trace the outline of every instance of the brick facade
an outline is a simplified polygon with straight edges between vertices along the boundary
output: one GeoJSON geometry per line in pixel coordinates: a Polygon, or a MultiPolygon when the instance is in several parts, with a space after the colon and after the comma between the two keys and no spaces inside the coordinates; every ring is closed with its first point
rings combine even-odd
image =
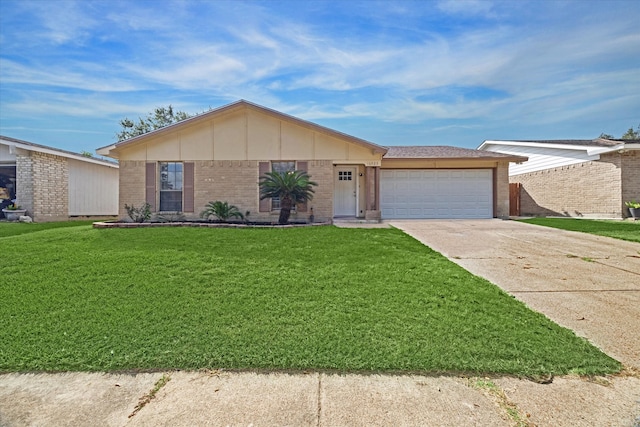
{"type": "Polygon", "coordinates": [[[33,164],[32,157],[27,154],[16,154],[16,203],[27,210],[27,215],[33,215],[34,205],[33,170],[33,164]]]}
{"type": "Polygon", "coordinates": [[[36,221],[42,222],[67,220],[69,210],[68,189],[69,175],[67,158],[39,152],[28,152],[27,154],[16,154],[17,185],[16,194],[18,198],[17,203],[27,210],[27,214],[31,216],[36,221]]]}
{"type": "Polygon", "coordinates": [[[509,179],[508,175],[509,169],[509,162],[500,162],[494,170],[494,178],[495,186],[494,190],[495,192],[494,197],[496,201],[494,216],[498,218],[509,218],[509,179]]]}
{"type": "Polygon", "coordinates": [[[128,218],[127,213],[124,207],[125,204],[140,207],[145,201],[145,172],[146,162],[142,161],[131,161],[121,160],[119,163],[119,212],[118,216],[121,218],[128,218]]]}
{"type": "Polygon", "coordinates": [[[316,182],[318,186],[313,188],[315,191],[313,200],[308,205],[313,208],[315,221],[330,221],[333,217],[333,213],[334,209],[333,204],[334,166],[330,160],[317,160],[308,162],[308,171],[312,181],[316,182]]]}
{"type": "MultiPolygon", "coordinates": [[[[259,212],[259,161],[194,161],[194,213],[182,213],[186,218],[193,219],[199,218],[207,203],[215,201],[225,201],[235,206],[244,214],[249,211],[248,220],[277,222],[279,212],[259,212]]],[[[314,209],[315,221],[327,221],[332,218],[333,208],[333,167],[331,161],[308,161],[308,172],[312,180],[318,183],[312,200],[308,205],[314,209]]],[[[119,214],[120,218],[128,218],[124,205],[133,205],[137,207],[145,202],[145,161],[120,161],[120,202],[119,214]]],[[[291,220],[307,220],[311,212],[292,213],[291,220]]],[[[158,190],[156,190],[156,200],[158,200],[158,190]]]]}
{"type": "MultiPolygon", "coordinates": [[[[633,200],[640,202],[640,151],[629,151],[621,155],[622,185],[622,203],[633,200]]],[[[625,216],[630,215],[626,207],[623,211],[625,216]]]]}
{"type": "Polygon", "coordinates": [[[618,153],[603,154],[599,160],[591,161],[512,176],[509,181],[522,183],[521,198],[521,216],[562,216],[596,218],[619,218],[623,216],[623,197],[624,188],[639,190],[640,183],[638,172],[639,159],[636,153],[632,155],[622,155],[618,153]]]}

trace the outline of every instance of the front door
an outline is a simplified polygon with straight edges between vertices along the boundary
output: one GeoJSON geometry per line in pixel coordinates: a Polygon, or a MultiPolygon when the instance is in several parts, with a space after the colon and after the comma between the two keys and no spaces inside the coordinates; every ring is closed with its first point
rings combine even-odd
{"type": "Polygon", "coordinates": [[[334,168],[335,170],[334,183],[334,216],[357,216],[357,193],[356,189],[357,175],[357,167],[341,167],[339,166],[334,168]]]}

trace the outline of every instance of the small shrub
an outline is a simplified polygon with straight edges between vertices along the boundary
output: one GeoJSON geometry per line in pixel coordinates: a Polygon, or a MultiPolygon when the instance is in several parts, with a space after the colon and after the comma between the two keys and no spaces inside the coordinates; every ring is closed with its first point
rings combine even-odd
{"type": "Polygon", "coordinates": [[[244,216],[235,205],[229,205],[228,202],[217,201],[213,202],[210,202],[205,206],[205,210],[201,213],[201,217],[207,220],[209,220],[212,216],[216,218],[221,221],[227,221],[231,218],[238,218],[242,220],[244,219],[244,216]]]}
{"type": "Polygon", "coordinates": [[[138,208],[133,205],[130,206],[126,204],[124,206],[127,213],[133,222],[140,223],[147,221],[151,218],[151,208],[149,203],[145,203],[138,208]]]}

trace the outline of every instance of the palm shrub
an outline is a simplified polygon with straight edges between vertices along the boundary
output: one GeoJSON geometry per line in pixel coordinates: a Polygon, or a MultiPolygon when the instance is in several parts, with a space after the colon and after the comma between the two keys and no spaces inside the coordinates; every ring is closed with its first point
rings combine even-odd
{"type": "Polygon", "coordinates": [[[201,217],[208,220],[213,216],[222,221],[227,221],[231,218],[235,218],[244,219],[244,216],[235,205],[229,205],[228,202],[216,201],[214,202],[210,202],[205,206],[205,210],[201,213],[201,217]]]}
{"type": "Polygon", "coordinates": [[[308,202],[312,200],[314,191],[312,187],[317,185],[305,171],[295,170],[297,171],[279,172],[266,172],[260,179],[260,199],[272,198],[276,197],[280,199],[280,205],[279,224],[287,224],[291,213],[291,210],[295,204],[308,202]]]}

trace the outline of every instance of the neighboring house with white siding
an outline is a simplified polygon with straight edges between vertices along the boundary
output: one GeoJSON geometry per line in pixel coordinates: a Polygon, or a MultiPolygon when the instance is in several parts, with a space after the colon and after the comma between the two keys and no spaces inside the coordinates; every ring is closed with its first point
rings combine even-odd
{"type": "Polygon", "coordinates": [[[36,221],[40,222],[66,220],[75,217],[106,217],[118,215],[118,163],[85,156],[79,154],[8,137],[0,136],[0,204],[3,209],[14,200],[36,221]]]}
{"type": "Polygon", "coordinates": [[[520,215],[588,217],[595,218],[619,218],[629,216],[624,203],[631,200],[640,200],[640,140],[600,139],[591,140],[502,141],[491,140],[483,141],[478,150],[482,150],[529,157],[528,161],[509,165],[509,182],[520,184],[520,215]]]}

